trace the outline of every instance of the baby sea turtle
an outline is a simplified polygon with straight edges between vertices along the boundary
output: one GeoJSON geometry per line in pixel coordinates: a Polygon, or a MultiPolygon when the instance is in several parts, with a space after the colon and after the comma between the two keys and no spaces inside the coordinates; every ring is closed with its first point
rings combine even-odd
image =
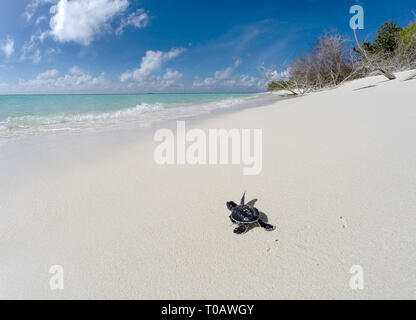
{"type": "Polygon", "coordinates": [[[226,203],[227,207],[231,212],[230,219],[233,223],[241,225],[235,229],[233,233],[239,234],[243,234],[247,232],[250,225],[256,223],[266,230],[271,231],[275,229],[275,227],[271,225],[264,222],[260,217],[260,212],[254,206],[257,201],[257,199],[252,200],[245,205],[245,192],[239,205],[232,201],[226,203]]]}

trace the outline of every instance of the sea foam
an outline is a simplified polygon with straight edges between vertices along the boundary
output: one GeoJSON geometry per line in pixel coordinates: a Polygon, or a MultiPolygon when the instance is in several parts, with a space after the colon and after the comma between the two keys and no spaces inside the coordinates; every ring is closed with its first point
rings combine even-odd
{"type": "MultiPolygon", "coordinates": [[[[27,114],[19,115],[10,115],[6,117],[0,118],[0,139],[14,138],[29,135],[33,135],[54,134],[66,132],[71,132],[94,131],[108,128],[121,127],[126,124],[132,124],[141,127],[147,126],[155,122],[179,118],[191,117],[229,108],[265,104],[264,100],[271,95],[234,95],[230,97],[226,95],[212,98],[208,95],[203,95],[206,101],[198,101],[198,95],[183,95],[183,102],[180,95],[173,96],[174,103],[167,101],[162,102],[142,103],[137,104],[133,107],[118,108],[113,106],[108,107],[99,105],[94,111],[89,110],[88,112],[78,110],[76,107],[77,100],[74,101],[74,109],[69,106],[62,108],[52,108],[54,111],[46,112],[46,114],[36,114],[37,108],[27,109],[27,114]]],[[[153,100],[161,99],[168,100],[165,96],[161,95],[153,100]]],[[[45,100],[48,104],[48,97],[44,97],[45,100]]],[[[93,102],[95,97],[90,98],[93,102]]]]}

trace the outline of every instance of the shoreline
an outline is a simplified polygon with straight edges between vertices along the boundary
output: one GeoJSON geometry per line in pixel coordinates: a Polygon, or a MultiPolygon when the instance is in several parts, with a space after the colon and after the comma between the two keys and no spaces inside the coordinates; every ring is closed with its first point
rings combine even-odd
{"type": "Polygon", "coordinates": [[[253,104],[239,105],[221,109],[221,108],[211,110],[207,113],[202,113],[184,117],[179,115],[170,119],[165,119],[152,122],[145,126],[141,126],[134,122],[122,124],[118,126],[107,128],[101,128],[94,131],[79,131],[22,136],[9,140],[4,139],[0,141],[0,168],[7,168],[10,162],[9,158],[17,162],[21,159],[25,159],[28,157],[20,152],[22,148],[30,153],[36,152],[36,148],[41,150],[47,148],[47,146],[53,146],[58,152],[70,157],[70,154],[64,152],[66,148],[71,154],[74,148],[79,153],[83,153],[87,156],[84,160],[94,161],[105,155],[105,150],[109,148],[114,148],[117,150],[121,148],[127,148],[137,143],[153,143],[153,134],[160,128],[164,128],[175,130],[177,121],[185,121],[191,126],[196,126],[202,124],[208,120],[214,120],[222,116],[240,112],[247,109],[251,109],[267,107],[284,100],[293,98],[274,93],[261,93],[262,96],[268,95],[272,101],[262,105],[253,104]],[[88,150],[91,146],[94,151],[88,150]],[[71,146],[69,149],[65,146],[71,146]]]}
{"type": "Polygon", "coordinates": [[[0,242],[5,244],[1,257],[3,262],[0,271],[0,297],[6,299],[348,299],[414,299],[416,244],[414,233],[416,202],[414,195],[416,170],[416,150],[414,146],[416,110],[411,104],[416,81],[383,81],[383,77],[372,77],[349,82],[338,88],[291,99],[284,99],[270,105],[200,116],[187,122],[187,127],[205,130],[212,128],[263,128],[263,172],[257,176],[243,176],[241,165],[209,166],[157,166],[154,162],[153,128],[146,128],[147,135],[138,135],[136,131],[120,133],[98,133],[94,139],[48,138],[41,149],[29,149],[22,158],[16,150],[16,163],[2,153],[0,177],[0,242]],[[278,229],[273,233],[255,227],[242,237],[234,236],[225,202],[231,200],[238,201],[245,190],[249,199],[259,198],[258,207],[278,229]],[[65,271],[65,289],[60,291],[49,290],[49,267],[61,264],[65,271]],[[349,283],[353,265],[364,267],[365,290],[351,290],[349,283]]]}
{"type": "MultiPolygon", "coordinates": [[[[203,94],[202,99],[190,102],[186,98],[181,102],[173,102],[173,106],[167,101],[155,101],[149,102],[137,100],[131,101],[127,104],[120,100],[118,108],[111,107],[110,109],[104,108],[92,111],[74,109],[71,113],[67,113],[69,108],[64,106],[60,113],[50,113],[33,115],[29,113],[5,118],[0,122],[0,144],[5,144],[11,141],[23,140],[27,138],[48,136],[108,132],[112,130],[118,131],[131,130],[161,125],[165,122],[183,119],[197,118],[202,116],[235,110],[250,108],[272,103],[284,97],[268,93],[259,93],[257,94],[242,94],[242,96],[225,96],[218,100],[223,94],[215,94],[218,99],[204,101],[204,97],[210,94],[203,94]],[[14,122],[12,129],[8,128],[8,122],[14,122]]],[[[183,96],[188,96],[194,94],[177,94],[183,96]]],[[[79,100],[72,103],[81,103],[79,100]]],[[[43,103],[48,104],[46,99],[43,103]]],[[[172,94],[165,94],[171,97],[172,94]]],[[[112,102],[103,102],[108,104],[112,102]]]]}

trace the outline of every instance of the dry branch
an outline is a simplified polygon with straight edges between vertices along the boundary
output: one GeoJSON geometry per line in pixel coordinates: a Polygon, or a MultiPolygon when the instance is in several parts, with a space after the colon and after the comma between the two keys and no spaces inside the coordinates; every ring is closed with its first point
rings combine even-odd
{"type": "Polygon", "coordinates": [[[378,71],[390,80],[392,80],[397,79],[395,75],[391,73],[386,71],[383,67],[379,66],[376,62],[374,58],[370,58],[367,53],[366,50],[363,49],[358,40],[356,29],[353,29],[354,33],[354,35],[358,49],[358,50],[362,52],[365,58],[367,63],[370,70],[378,71]]]}

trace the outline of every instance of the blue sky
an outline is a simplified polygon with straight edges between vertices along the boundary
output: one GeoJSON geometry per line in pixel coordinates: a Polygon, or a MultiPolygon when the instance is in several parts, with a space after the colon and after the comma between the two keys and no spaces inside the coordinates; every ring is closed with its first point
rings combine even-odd
{"type": "Polygon", "coordinates": [[[251,92],[264,90],[265,82],[258,70],[259,65],[276,65],[279,72],[284,71],[292,60],[307,51],[321,33],[335,30],[344,35],[351,37],[349,8],[356,3],[362,5],[365,11],[365,29],[358,34],[361,40],[372,39],[379,25],[390,19],[403,26],[415,20],[416,2],[412,0],[331,1],[327,0],[263,0],[259,1],[209,0],[28,0],[13,0],[0,2],[0,94],[15,93],[93,93],[156,92],[251,92]]]}

